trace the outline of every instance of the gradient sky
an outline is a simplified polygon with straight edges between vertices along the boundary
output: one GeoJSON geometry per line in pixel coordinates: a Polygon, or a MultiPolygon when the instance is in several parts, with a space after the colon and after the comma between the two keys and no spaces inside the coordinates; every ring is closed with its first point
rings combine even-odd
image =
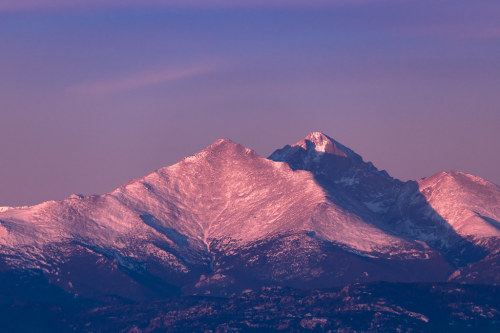
{"type": "Polygon", "coordinates": [[[339,0],[335,1],[291,0],[120,1],[116,0],[2,0],[0,6],[0,206],[32,204],[52,199],[62,199],[73,193],[102,193],[200,150],[220,137],[228,137],[266,156],[276,149],[299,140],[311,131],[322,131],[351,148],[378,167],[401,179],[415,179],[431,175],[441,170],[458,170],[475,174],[500,185],[500,0],[443,1],[339,0]]]}

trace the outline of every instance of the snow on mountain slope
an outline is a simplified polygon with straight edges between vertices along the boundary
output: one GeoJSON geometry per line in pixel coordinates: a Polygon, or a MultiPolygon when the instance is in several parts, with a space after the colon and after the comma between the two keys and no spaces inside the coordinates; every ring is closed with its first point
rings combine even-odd
{"type": "Polygon", "coordinates": [[[246,241],[262,237],[268,234],[278,232],[282,229],[299,229],[309,228],[308,219],[315,205],[324,201],[324,192],[307,173],[294,173],[286,165],[272,162],[262,158],[252,151],[225,139],[221,139],[201,152],[185,159],[170,167],[163,168],[139,180],[114,191],[112,195],[125,204],[156,216],[165,227],[176,227],[180,233],[205,241],[209,238],[229,236],[237,240],[246,241]],[[164,210],[164,203],[170,203],[172,210],[164,210]]]}
{"type": "Polygon", "coordinates": [[[499,247],[499,231],[497,222],[500,203],[500,192],[498,187],[478,177],[457,172],[442,172],[415,182],[407,182],[400,192],[396,201],[388,215],[388,219],[395,230],[400,234],[422,240],[445,254],[451,262],[460,267],[479,261],[490,253],[497,251],[499,247]]]}
{"type": "Polygon", "coordinates": [[[479,242],[485,238],[496,237],[500,237],[500,202],[500,188],[497,186],[478,177],[464,173],[454,171],[450,172],[441,172],[433,176],[418,181],[420,190],[427,200],[432,208],[449,223],[458,234],[464,237],[471,238],[479,242]]]}
{"type": "Polygon", "coordinates": [[[499,233],[498,214],[499,205],[498,187],[474,176],[457,173],[452,173],[448,178],[442,175],[449,175],[444,173],[416,182],[412,181],[402,182],[389,176],[386,172],[377,170],[371,163],[363,161],[361,157],[348,148],[322,133],[314,131],[301,141],[276,151],[269,158],[273,160],[287,162],[294,170],[309,170],[314,174],[317,181],[332,195],[336,197],[333,201],[362,217],[379,228],[403,238],[424,242],[443,253],[452,264],[462,266],[483,258],[490,250],[486,245],[494,242],[499,233]],[[471,239],[483,239],[475,242],[471,239]]]}
{"type": "MultiPolygon", "coordinates": [[[[475,223],[481,227],[471,227],[458,220],[449,222],[434,218],[451,206],[441,202],[448,195],[431,181],[421,183],[422,195],[416,183],[404,183],[379,170],[348,148],[319,132],[314,132],[295,144],[276,151],[266,160],[253,151],[227,139],[220,139],[200,152],[139,179],[135,179],[107,194],[84,196],[73,195],[62,201],[49,201],[36,206],[1,209],[0,214],[0,272],[12,270],[41,270],[51,282],[70,292],[91,295],[113,294],[134,298],[175,293],[223,292],[271,283],[298,286],[325,287],[357,281],[444,281],[453,270],[440,251],[453,248],[443,252],[449,263],[471,257],[462,247],[465,238],[473,234],[479,237],[496,235],[495,223],[498,219],[497,201],[489,202],[482,208],[471,205],[468,209],[476,214],[475,223]],[[494,227],[487,227],[483,220],[494,227]]],[[[484,198],[478,193],[464,200],[464,205],[484,198]]]]}
{"type": "Polygon", "coordinates": [[[470,261],[467,265],[458,269],[449,277],[450,281],[485,284],[500,284],[500,187],[481,178],[461,172],[452,171],[438,173],[432,176],[418,181],[420,190],[430,205],[449,225],[456,233],[477,247],[483,250],[484,258],[470,261]]]}
{"type": "MultiPolygon", "coordinates": [[[[141,210],[151,212],[167,223],[176,223],[182,232],[205,241],[210,238],[228,237],[243,242],[259,239],[268,235],[296,230],[314,231],[326,240],[342,243],[356,250],[369,252],[377,248],[391,247],[395,244],[405,242],[365,222],[358,216],[333,204],[327,197],[326,191],[318,185],[310,173],[301,171],[293,171],[284,163],[277,163],[260,157],[254,152],[227,140],[220,140],[200,153],[188,158],[173,166],[161,169],[137,182],[128,185],[111,193],[122,200],[136,200],[126,202],[127,206],[140,207],[141,210]],[[175,198],[190,210],[189,216],[195,220],[181,222],[164,215],[164,209],[158,210],[159,203],[153,199],[143,200],[150,191],[162,194],[169,203],[175,198]],[[182,230],[188,225],[194,225],[190,230],[182,230]]],[[[178,210],[181,204],[176,204],[178,210]]]]}
{"type": "Polygon", "coordinates": [[[380,171],[370,162],[364,162],[360,155],[321,132],[312,132],[303,139],[294,144],[275,151],[268,159],[288,163],[292,169],[312,171],[317,181],[330,193],[340,195],[345,199],[344,203],[367,219],[376,219],[376,216],[387,212],[394,203],[396,195],[403,183],[391,177],[384,171],[380,171]]]}
{"type": "Polygon", "coordinates": [[[396,245],[408,242],[378,229],[354,214],[333,204],[322,187],[317,184],[310,172],[292,171],[287,164],[274,162],[260,157],[253,151],[222,138],[196,155],[184,159],[172,166],[160,169],[140,179],[131,182],[105,195],[82,198],[73,196],[61,202],[47,202],[36,206],[10,210],[1,214],[2,225],[8,234],[0,240],[4,246],[35,246],[67,240],[76,240],[96,246],[120,250],[128,245],[129,241],[147,238],[149,234],[156,234],[167,242],[189,245],[202,250],[208,239],[227,237],[244,243],[273,234],[292,231],[313,231],[326,240],[337,242],[360,252],[387,251],[396,245]]]}

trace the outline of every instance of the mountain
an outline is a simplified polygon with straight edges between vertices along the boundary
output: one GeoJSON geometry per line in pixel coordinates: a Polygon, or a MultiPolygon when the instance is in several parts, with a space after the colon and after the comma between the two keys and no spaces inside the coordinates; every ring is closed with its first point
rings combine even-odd
{"type": "Polygon", "coordinates": [[[481,251],[478,260],[471,260],[465,266],[460,268],[450,276],[449,280],[465,283],[496,284],[500,283],[500,188],[496,185],[472,175],[454,171],[446,173],[442,172],[428,178],[419,181],[419,189],[431,206],[451,227],[461,237],[481,251]]]}
{"type": "Polygon", "coordinates": [[[455,267],[461,267],[479,260],[499,248],[500,224],[494,222],[500,220],[500,191],[498,186],[478,177],[458,172],[441,172],[433,176],[415,181],[402,182],[389,176],[387,172],[377,170],[372,163],[363,161],[361,157],[348,148],[322,133],[314,131],[301,141],[276,151],[269,158],[273,160],[286,162],[295,170],[306,170],[312,173],[319,184],[335,197],[336,202],[344,205],[351,211],[355,211],[366,220],[373,220],[379,228],[395,233],[400,237],[422,242],[437,250],[455,267]]]}
{"type": "Polygon", "coordinates": [[[403,182],[380,170],[350,149],[322,133],[313,132],[300,141],[277,150],[267,159],[228,139],[220,139],[200,152],[102,195],[81,196],[75,195],[61,201],[51,201],[28,207],[2,207],[0,214],[0,303],[54,301],[60,302],[76,297],[103,301],[107,299],[145,300],[191,295],[210,295],[225,296],[270,285],[303,289],[342,287],[353,283],[390,282],[419,283],[458,282],[496,285],[500,280],[500,188],[478,177],[458,172],[442,172],[425,179],[403,182]]]}

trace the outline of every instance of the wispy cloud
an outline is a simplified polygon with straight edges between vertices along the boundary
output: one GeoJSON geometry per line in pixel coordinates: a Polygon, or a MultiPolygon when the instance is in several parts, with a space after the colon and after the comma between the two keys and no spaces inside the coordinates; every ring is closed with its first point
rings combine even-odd
{"type": "Polygon", "coordinates": [[[194,77],[207,73],[214,70],[215,66],[211,64],[208,65],[197,65],[185,68],[177,69],[163,69],[145,72],[139,72],[120,77],[113,78],[82,83],[69,87],[69,91],[80,94],[100,94],[117,92],[122,91],[175,81],[187,78],[194,77]]]}

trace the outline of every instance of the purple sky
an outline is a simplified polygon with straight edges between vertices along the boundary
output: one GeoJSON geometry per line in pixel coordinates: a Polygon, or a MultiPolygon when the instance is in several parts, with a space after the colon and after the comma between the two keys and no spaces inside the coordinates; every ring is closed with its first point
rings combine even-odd
{"type": "Polygon", "coordinates": [[[102,193],[200,150],[220,137],[228,137],[266,156],[276,149],[300,139],[313,130],[320,130],[348,146],[380,168],[401,179],[421,178],[442,170],[458,170],[475,174],[500,185],[500,0],[469,1],[313,0],[267,0],[247,1],[227,0],[183,1],[95,0],[3,0],[0,7],[0,206],[32,204],[51,199],[61,199],[73,193],[102,193]]]}

